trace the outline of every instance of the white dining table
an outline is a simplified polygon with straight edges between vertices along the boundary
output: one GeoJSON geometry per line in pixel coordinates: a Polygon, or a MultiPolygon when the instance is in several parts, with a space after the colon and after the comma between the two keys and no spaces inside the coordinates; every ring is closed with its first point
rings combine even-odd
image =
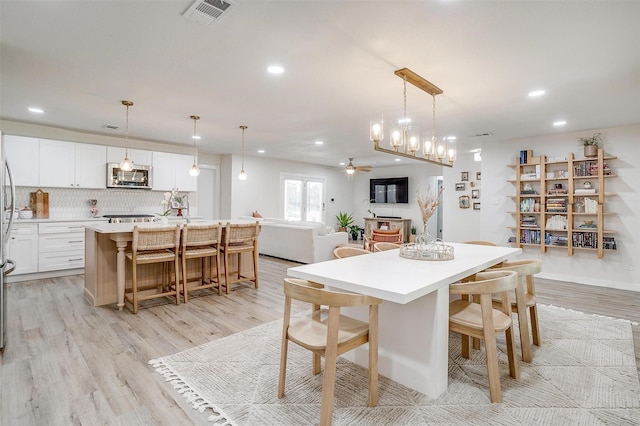
{"type": "MultiPolygon", "coordinates": [[[[523,251],[518,248],[452,243],[445,243],[454,247],[454,260],[432,261],[408,259],[399,256],[399,250],[392,250],[288,268],[288,275],[321,283],[331,288],[377,297],[385,301],[380,305],[379,322],[379,373],[401,384],[425,394],[431,398],[436,398],[446,390],[448,381],[448,327],[449,285],[501,262],[518,256],[523,251]]],[[[368,366],[367,347],[361,347],[342,356],[364,367],[368,366]]],[[[366,309],[347,308],[345,314],[364,320],[368,318],[366,309]]]]}

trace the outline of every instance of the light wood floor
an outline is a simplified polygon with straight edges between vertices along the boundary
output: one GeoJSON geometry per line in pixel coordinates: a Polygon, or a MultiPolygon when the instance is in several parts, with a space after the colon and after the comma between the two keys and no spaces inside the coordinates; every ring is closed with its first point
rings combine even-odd
{"type": "MultiPolygon", "coordinates": [[[[0,378],[0,425],[67,425],[142,424],[175,425],[192,424],[194,419],[192,410],[176,402],[147,364],[148,360],[181,351],[282,317],[283,299],[281,283],[287,268],[296,263],[260,256],[260,288],[256,290],[251,284],[236,284],[229,295],[218,296],[207,293],[179,306],[154,302],[157,306],[142,308],[136,316],[127,311],[119,312],[110,307],[93,308],[82,298],[83,275],[16,283],[8,285],[7,345],[1,359],[0,378]]],[[[542,280],[536,280],[539,302],[640,322],[640,293],[615,290],[542,280]]],[[[637,364],[640,365],[640,327],[634,326],[634,334],[637,364]]]]}

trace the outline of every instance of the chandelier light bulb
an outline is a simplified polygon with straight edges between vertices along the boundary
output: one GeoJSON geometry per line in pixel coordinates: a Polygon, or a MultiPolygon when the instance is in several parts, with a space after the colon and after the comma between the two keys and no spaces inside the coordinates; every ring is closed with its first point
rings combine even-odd
{"type": "Polygon", "coordinates": [[[131,171],[133,167],[133,165],[129,158],[128,157],[128,149],[126,149],[125,153],[125,157],[120,164],[120,169],[123,171],[131,171]]]}
{"type": "Polygon", "coordinates": [[[199,175],[200,174],[200,170],[197,165],[198,164],[194,163],[189,171],[189,173],[190,175],[195,177],[199,175]]]}
{"type": "Polygon", "coordinates": [[[243,181],[247,180],[247,175],[243,168],[239,174],[238,177],[238,179],[243,181]]]}

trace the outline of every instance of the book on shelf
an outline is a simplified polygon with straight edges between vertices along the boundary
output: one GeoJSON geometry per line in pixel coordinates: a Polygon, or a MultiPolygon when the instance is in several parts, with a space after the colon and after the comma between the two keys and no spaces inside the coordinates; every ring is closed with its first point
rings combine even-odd
{"type": "Polygon", "coordinates": [[[596,189],[594,188],[585,189],[583,188],[578,188],[580,189],[575,189],[575,194],[578,195],[591,195],[596,194],[596,189]]]}
{"type": "Polygon", "coordinates": [[[559,188],[552,188],[547,191],[547,195],[568,195],[568,191],[567,189],[559,188]]]}
{"type": "Polygon", "coordinates": [[[533,190],[521,190],[521,195],[538,195],[537,191],[533,190]]]}

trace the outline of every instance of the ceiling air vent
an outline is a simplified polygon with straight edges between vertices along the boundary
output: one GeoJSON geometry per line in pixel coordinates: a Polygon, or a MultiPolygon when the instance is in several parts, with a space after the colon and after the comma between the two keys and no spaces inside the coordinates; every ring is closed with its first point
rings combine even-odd
{"type": "Polygon", "coordinates": [[[104,124],[104,125],[100,127],[111,130],[115,130],[119,129],[119,126],[110,124],[104,124]]]}
{"type": "Polygon", "coordinates": [[[192,21],[205,25],[210,25],[211,23],[219,21],[222,17],[227,15],[236,5],[231,0],[196,0],[183,14],[184,17],[192,21]]]}

